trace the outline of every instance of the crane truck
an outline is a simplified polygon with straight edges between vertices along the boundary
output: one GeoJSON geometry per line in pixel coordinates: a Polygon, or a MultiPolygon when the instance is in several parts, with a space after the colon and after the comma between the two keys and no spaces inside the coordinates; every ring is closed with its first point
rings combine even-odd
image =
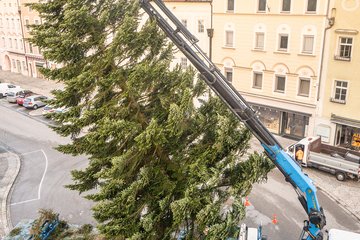
{"type": "Polygon", "coordinates": [[[236,116],[252,133],[257,138],[264,149],[265,153],[271,160],[284,176],[286,181],[292,185],[302,206],[306,212],[308,217],[305,221],[300,237],[301,240],[324,240],[324,235],[322,230],[326,223],[326,218],[323,210],[319,203],[316,192],[317,190],[312,181],[308,176],[303,173],[301,168],[297,162],[283,149],[281,145],[262,123],[258,118],[255,112],[243,97],[232,85],[221,72],[217,66],[213,63],[197,44],[198,40],[179,20],[166,6],[161,0],[139,0],[140,5],[145,12],[153,19],[171,41],[189,60],[192,64],[199,72],[201,77],[236,116]]]}

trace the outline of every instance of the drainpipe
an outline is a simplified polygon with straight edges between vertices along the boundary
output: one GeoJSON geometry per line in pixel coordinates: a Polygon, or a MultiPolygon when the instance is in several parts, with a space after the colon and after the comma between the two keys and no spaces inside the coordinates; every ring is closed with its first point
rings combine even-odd
{"type": "Polygon", "coordinates": [[[209,38],[209,58],[212,62],[212,40],[214,31],[213,26],[213,9],[212,0],[210,2],[211,11],[210,14],[211,20],[211,24],[209,29],[207,29],[207,34],[209,38]]]}
{"type": "Polygon", "coordinates": [[[26,53],[25,35],[24,33],[23,24],[23,23],[21,11],[21,3],[17,0],[18,9],[18,13],[20,18],[20,25],[22,38],[23,42],[23,46],[25,59],[26,66],[28,74],[29,77],[29,72],[28,68],[29,70],[28,59],[26,53]]]}
{"type": "Polygon", "coordinates": [[[334,25],[335,21],[335,15],[334,17],[332,13],[329,19],[329,14],[330,2],[333,0],[328,0],[326,16],[328,25],[329,26],[325,27],[323,35],[324,36],[323,41],[321,57],[320,61],[319,78],[319,82],[317,94],[317,101],[319,101],[320,97],[320,93],[322,78],[322,74],[324,62],[324,57],[325,45],[327,30],[329,30],[334,25]]]}

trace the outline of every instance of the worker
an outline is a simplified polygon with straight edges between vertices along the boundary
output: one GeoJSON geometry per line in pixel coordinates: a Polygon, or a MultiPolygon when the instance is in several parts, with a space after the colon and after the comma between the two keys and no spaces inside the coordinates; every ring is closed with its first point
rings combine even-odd
{"type": "Polygon", "coordinates": [[[295,155],[295,159],[300,163],[301,163],[303,159],[304,153],[301,147],[299,146],[295,149],[297,149],[295,155]]]}

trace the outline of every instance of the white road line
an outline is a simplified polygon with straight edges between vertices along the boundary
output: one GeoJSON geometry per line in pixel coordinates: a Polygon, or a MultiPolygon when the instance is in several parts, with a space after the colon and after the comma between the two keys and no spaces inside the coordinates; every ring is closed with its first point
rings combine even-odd
{"type": "Polygon", "coordinates": [[[44,151],[43,149],[42,149],[30,152],[28,152],[21,155],[28,154],[38,152],[42,152],[45,158],[45,167],[44,172],[41,179],[39,186],[38,193],[38,198],[34,199],[27,200],[15,203],[10,204],[11,206],[16,205],[17,205],[34,201],[40,200],[41,198],[41,190],[44,179],[48,168],[48,160],[47,156],[44,151]]]}
{"type": "Polygon", "coordinates": [[[29,152],[23,153],[20,155],[26,155],[38,152],[42,151],[42,149],[38,150],[32,151],[29,152]]]}
{"type": "Polygon", "coordinates": [[[42,184],[44,180],[47,170],[48,166],[48,159],[43,149],[41,149],[41,151],[45,157],[46,163],[44,172],[39,186],[38,195],[38,199],[40,199],[40,196],[42,184]]]}
{"type": "Polygon", "coordinates": [[[10,204],[10,206],[18,205],[21,204],[30,202],[40,200],[38,199],[29,199],[31,200],[27,200],[15,203],[10,204]]]}

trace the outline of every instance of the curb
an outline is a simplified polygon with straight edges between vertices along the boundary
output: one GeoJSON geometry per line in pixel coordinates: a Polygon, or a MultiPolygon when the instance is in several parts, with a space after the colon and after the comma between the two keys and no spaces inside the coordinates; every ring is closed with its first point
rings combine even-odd
{"type": "Polygon", "coordinates": [[[331,199],[335,202],[346,212],[350,215],[354,217],[356,220],[360,221],[360,215],[357,214],[351,211],[347,205],[342,203],[341,199],[338,198],[333,195],[326,190],[318,184],[316,183],[314,183],[318,189],[319,190],[320,190],[331,199]]]}
{"type": "Polygon", "coordinates": [[[11,221],[10,216],[9,205],[7,204],[9,200],[9,194],[11,191],[14,183],[19,173],[21,164],[20,158],[17,154],[8,151],[8,152],[4,153],[0,155],[6,158],[8,162],[8,168],[3,178],[0,183],[0,200],[1,204],[0,209],[0,237],[8,234],[13,227],[11,221]]]}

